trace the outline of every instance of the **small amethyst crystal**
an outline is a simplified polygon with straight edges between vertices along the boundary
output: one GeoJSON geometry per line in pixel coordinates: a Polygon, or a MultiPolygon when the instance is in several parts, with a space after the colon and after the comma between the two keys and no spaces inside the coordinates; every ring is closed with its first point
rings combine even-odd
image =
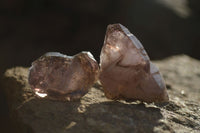
{"type": "Polygon", "coordinates": [[[100,57],[100,81],[102,84],[106,97],[112,99],[122,99],[130,101],[139,100],[146,102],[165,102],[169,100],[165,84],[161,76],[157,67],[152,64],[147,54],[139,40],[132,34],[131,34],[127,28],[120,24],[114,24],[108,26],[104,42],[100,57]]]}
{"type": "Polygon", "coordinates": [[[59,100],[74,100],[79,99],[88,92],[88,90],[94,83],[97,80],[98,76],[99,69],[98,65],[96,61],[90,52],[82,52],[74,56],[67,56],[57,52],[49,52],[42,56],[38,59],[32,63],[32,67],[30,69],[28,80],[30,87],[34,90],[35,94],[41,97],[43,97],[47,96],[52,99],[59,100]]]}

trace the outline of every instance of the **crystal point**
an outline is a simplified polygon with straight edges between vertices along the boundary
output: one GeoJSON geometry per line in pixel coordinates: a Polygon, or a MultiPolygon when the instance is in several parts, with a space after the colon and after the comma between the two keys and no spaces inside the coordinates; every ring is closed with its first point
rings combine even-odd
{"type": "Polygon", "coordinates": [[[43,97],[47,96],[52,99],[61,100],[73,100],[81,98],[84,95],[88,92],[88,90],[98,78],[98,74],[99,68],[97,63],[90,52],[82,52],[74,56],[67,56],[57,52],[49,52],[39,58],[32,63],[32,67],[30,69],[28,80],[31,87],[39,97],[43,97]]]}
{"type": "Polygon", "coordinates": [[[146,102],[165,102],[169,100],[168,96],[163,78],[160,74],[158,69],[150,60],[144,48],[138,39],[132,34],[131,34],[127,28],[120,24],[111,24],[113,25],[108,25],[105,37],[104,44],[101,51],[100,58],[100,74],[99,78],[104,90],[106,97],[112,99],[120,99],[132,101],[136,100],[140,100],[146,102]]]}

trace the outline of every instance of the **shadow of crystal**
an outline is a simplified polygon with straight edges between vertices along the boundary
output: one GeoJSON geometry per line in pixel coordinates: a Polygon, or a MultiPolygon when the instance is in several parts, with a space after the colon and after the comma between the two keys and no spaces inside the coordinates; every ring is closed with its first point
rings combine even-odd
{"type": "Polygon", "coordinates": [[[159,121],[163,117],[161,113],[159,108],[153,107],[146,107],[145,104],[126,104],[121,102],[115,101],[106,101],[97,103],[89,104],[82,104],[80,101],[76,102],[65,102],[55,101],[43,99],[36,99],[34,98],[23,104],[18,110],[18,115],[22,122],[29,126],[34,133],[44,133],[46,132],[51,133],[60,132],[58,133],[67,132],[71,132],[75,133],[84,132],[141,132],[153,132],[154,128],[160,124],[159,121]]]}
{"type": "MultiPolygon", "coordinates": [[[[79,101],[69,102],[65,102],[53,100],[44,99],[33,97],[32,92],[29,87],[27,81],[27,77],[22,75],[22,70],[26,76],[27,74],[27,69],[18,68],[19,73],[16,77],[8,76],[6,80],[4,80],[4,89],[9,91],[11,93],[7,93],[10,107],[9,109],[12,122],[13,120],[14,126],[14,132],[27,133],[66,133],[64,132],[72,133],[88,132],[86,133],[100,132],[153,132],[155,127],[160,126],[158,125],[164,126],[159,122],[163,117],[160,109],[156,107],[149,107],[144,104],[129,103],[109,100],[105,97],[101,87],[102,86],[96,85],[83,97],[79,101]],[[25,94],[26,94],[32,98],[24,97],[25,94]],[[15,80],[19,78],[17,77],[22,77],[22,80],[15,80]]],[[[16,72],[16,69],[11,69],[12,71],[16,72]]],[[[13,126],[10,125],[12,129],[13,126]]]]}

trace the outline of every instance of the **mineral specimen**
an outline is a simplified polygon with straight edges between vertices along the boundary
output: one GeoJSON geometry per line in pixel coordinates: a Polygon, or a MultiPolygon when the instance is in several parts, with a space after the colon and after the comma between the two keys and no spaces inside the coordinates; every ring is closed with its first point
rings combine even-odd
{"type": "Polygon", "coordinates": [[[68,56],[61,54],[57,52],[49,52],[38,59],[32,63],[32,67],[30,69],[28,80],[30,87],[34,90],[35,94],[41,97],[45,97],[46,96],[52,99],[59,100],[74,100],[79,99],[88,92],[88,90],[98,78],[99,67],[96,61],[90,52],[82,52],[74,56],[68,56]]]}
{"type": "Polygon", "coordinates": [[[101,51],[100,60],[100,74],[99,78],[104,90],[106,97],[112,99],[121,99],[125,100],[132,101],[138,100],[146,102],[165,102],[169,100],[165,84],[161,76],[157,67],[153,64],[151,62],[147,54],[139,40],[132,34],[131,34],[127,28],[120,24],[114,24],[112,25],[108,25],[106,33],[103,47],[101,51]]]}

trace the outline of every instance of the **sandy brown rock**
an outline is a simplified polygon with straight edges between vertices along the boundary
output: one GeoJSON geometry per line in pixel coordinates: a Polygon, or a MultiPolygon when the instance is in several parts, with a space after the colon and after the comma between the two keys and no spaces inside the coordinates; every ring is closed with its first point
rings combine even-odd
{"type": "Polygon", "coordinates": [[[200,61],[190,57],[186,55],[176,55],[178,56],[173,56],[160,61],[155,61],[155,63],[160,69],[162,73],[168,87],[169,92],[172,97],[171,98],[179,97],[179,98],[183,100],[187,100],[199,102],[200,100],[200,61]]]}
{"type": "Polygon", "coordinates": [[[200,108],[199,99],[200,91],[199,87],[200,75],[200,62],[185,55],[176,56],[160,61],[153,62],[160,66],[160,70],[166,81],[168,87],[168,91],[170,99],[169,104],[165,106],[135,102],[129,103],[122,101],[115,101],[109,100],[105,97],[100,84],[96,83],[88,93],[77,102],[65,102],[53,101],[46,99],[39,99],[35,97],[30,90],[30,88],[27,83],[27,77],[28,69],[26,68],[18,67],[7,70],[5,74],[3,85],[6,92],[8,102],[11,114],[15,116],[12,120],[22,124],[15,131],[27,133],[27,132],[34,133],[77,133],[84,132],[91,133],[95,132],[104,133],[145,132],[163,132],[167,133],[176,132],[191,132],[196,133],[200,132],[200,108]]]}

